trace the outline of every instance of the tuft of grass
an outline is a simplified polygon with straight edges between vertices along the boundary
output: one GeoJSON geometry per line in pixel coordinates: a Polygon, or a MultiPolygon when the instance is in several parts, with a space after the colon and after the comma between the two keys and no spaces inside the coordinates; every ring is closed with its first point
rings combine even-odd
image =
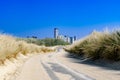
{"type": "Polygon", "coordinates": [[[1,33],[0,38],[0,63],[4,63],[4,62],[6,59],[15,58],[18,53],[24,54],[25,55],[29,53],[33,54],[34,53],[44,53],[54,51],[54,50],[49,47],[41,46],[36,45],[31,43],[28,43],[24,41],[19,40],[19,41],[14,37],[13,37],[9,35],[2,35],[1,33]]]}
{"type": "Polygon", "coordinates": [[[94,59],[92,60],[101,59],[116,61],[119,61],[120,59],[120,31],[109,32],[107,33],[105,32],[101,33],[103,32],[98,32],[94,31],[94,32],[82,40],[81,40],[74,44],[69,47],[66,48],[66,52],[67,51],[76,55],[84,55],[84,57],[94,59]]]}

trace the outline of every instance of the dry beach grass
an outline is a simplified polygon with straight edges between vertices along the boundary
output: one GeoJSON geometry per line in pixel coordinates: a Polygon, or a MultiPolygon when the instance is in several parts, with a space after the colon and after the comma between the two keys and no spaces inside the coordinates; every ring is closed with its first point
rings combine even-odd
{"type": "Polygon", "coordinates": [[[99,59],[109,60],[114,61],[119,61],[120,59],[120,31],[108,32],[98,32],[94,31],[94,32],[85,38],[76,42],[76,43],[72,45],[67,47],[66,50],[67,51],[74,54],[81,56],[84,56],[86,58],[90,58],[94,60],[99,59]]]}
{"type": "Polygon", "coordinates": [[[17,41],[16,38],[13,37],[9,35],[10,36],[6,35],[0,35],[0,62],[3,63],[4,63],[5,59],[14,58],[15,58],[18,53],[20,53],[26,55],[28,53],[43,53],[53,51],[52,49],[44,46],[38,46],[34,44],[29,44],[24,41],[17,41]]]}
{"type": "Polygon", "coordinates": [[[30,44],[25,42],[26,41],[20,41],[16,40],[16,38],[12,36],[8,35],[2,35],[4,34],[0,35],[0,80],[15,80],[15,78],[19,73],[20,66],[21,68],[22,66],[26,60],[35,55],[41,53],[51,52],[55,50],[54,49],[49,47],[42,46],[38,46],[34,44],[30,44]]]}

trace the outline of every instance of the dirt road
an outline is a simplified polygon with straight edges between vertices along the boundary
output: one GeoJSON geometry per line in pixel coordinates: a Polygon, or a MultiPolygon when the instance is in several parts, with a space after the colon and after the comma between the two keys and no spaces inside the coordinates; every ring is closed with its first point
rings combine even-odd
{"type": "Polygon", "coordinates": [[[59,53],[51,53],[49,54],[43,54],[36,56],[35,56],[30,59],[24,64],[20,75],[16,80],[95,80],[85,75],[73,70],[67,66],[64,65],[59,62],[58,61],[55,56],[59,53]]]}
{"type": "Polygon", "coordinates": [[[66,53],[62,52],[58,52],[54,53],[46,54],[41,54],[33,57],[26,62],[23,66],[21,72],[21,73],[17,78],[16,80],[119,80],[120,78],[120,71],[106,69],[98,66],[96,66],[84,64],[79,63],[79,60],[75,60],[71,58],[66,57],[66,53]]]}

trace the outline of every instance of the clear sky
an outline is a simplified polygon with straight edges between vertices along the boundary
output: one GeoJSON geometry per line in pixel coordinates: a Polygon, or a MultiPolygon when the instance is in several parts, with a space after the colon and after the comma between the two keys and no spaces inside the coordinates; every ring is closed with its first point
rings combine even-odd
{"type": "Polygon", "coordinates": [[[120,0],[0,0],[0,31],[3,32],[15,35],[16,36],[24,37],[33,35],[42,38],[49,37],[53,37],[53,28],[56,27],[60,29],[61,34],[72,36],[76,35],[79,38],[84,37],[95,29],[100,31],[107,27],[110,29],[114,26],[115,27],[119,27],[120,19],[120,0]]]}

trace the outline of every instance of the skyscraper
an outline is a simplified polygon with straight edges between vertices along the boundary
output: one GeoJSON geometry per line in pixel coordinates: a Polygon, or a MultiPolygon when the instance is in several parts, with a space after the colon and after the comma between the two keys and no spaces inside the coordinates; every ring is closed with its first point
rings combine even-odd
{"type": "Polygon", "coordinates": [[[59,35],[59,31],[58,28],[54,28],[54,38],[57,39],[59,35]]]}
{"type": "Polygon", "coordinates": [[[70,42],[71,44],[74,43],[74,38],[72,37],[70,37],[70,42]]]}
{"type": "Polygon", "coordinates": [[[78,40],[77,39],[76,35],[75,37],[74,35],[74,41],[78,40]]]}

